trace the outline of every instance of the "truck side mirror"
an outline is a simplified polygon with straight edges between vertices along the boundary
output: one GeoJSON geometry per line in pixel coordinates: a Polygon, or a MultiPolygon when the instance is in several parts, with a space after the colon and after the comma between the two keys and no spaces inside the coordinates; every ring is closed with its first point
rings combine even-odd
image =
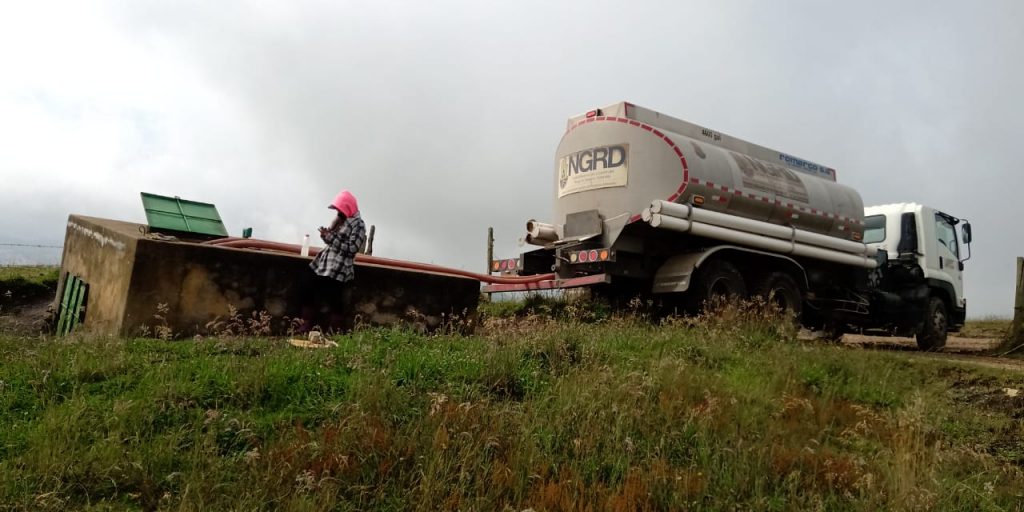
{"type": "Polygon", "coordinates": [[[962,240],[964,244],[970,244],[972,240],[972,235],[971,226],[969,222],[965,222],[962,226],[961,230],[962,232],[962,240]]]}
{"type": "Polygon", "coordinates": [[[918,251],[918,242],[916,218],[915,213],[903,213],[901,217],[900,237],[897,250],[900,255],[909,254],[916,254],[918,251]]]}

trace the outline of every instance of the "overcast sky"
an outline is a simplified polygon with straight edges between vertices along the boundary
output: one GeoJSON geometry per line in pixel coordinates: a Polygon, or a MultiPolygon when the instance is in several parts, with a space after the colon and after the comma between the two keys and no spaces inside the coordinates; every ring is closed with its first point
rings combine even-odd
{"type": "MultiPolygon", "coordinates": [[[[366,220],[377,227],[375,254],[482,270],[487,226],[495,226],[498,254],[514,255],[527,218],[550,219],[553,200],[553,156],[568,116],[623,99],[838,169],[838,180],[859,190],[866,204],[919,201],[972,221],[976,240],[965,276],[970,316],[1012,314],[1015,256],[1024,255],[1022,152],[1024,77],[1024,3],[1018,0],[834,2],[812,1],[517,2],[171,1],[54,2],[36,0],[2,2],[0,14],[0,242],[61,244],[68,213],[145,222],[138,193],[145,191],[216,203],[232,235],[253,226],[256,237],[296,243],[330,219],[324,206],[343,186],[357,194],[366,220]]],[[[56,249],[0,249],[5,262],[60,258],[56,249]]]]}

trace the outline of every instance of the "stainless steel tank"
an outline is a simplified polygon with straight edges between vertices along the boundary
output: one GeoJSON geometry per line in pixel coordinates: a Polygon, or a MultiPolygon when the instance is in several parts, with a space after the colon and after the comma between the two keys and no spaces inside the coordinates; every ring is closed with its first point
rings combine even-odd
{"type": "Polygon", "coordinates": [[[657,199],[698,205],[706,209],[797,228],[849,240],[860,241],[863,233],[863,203],[858,193],[852,188],[836,183],[834,170],[790,155],[759,146],[625,102],[621,102],[571,118],[556,153],[555,174],[555,222],[562,224],[570,214],[597,209],[605,224],[605,241],[611,243],[624,226],[639,219],[641,211],[657,199]]]}

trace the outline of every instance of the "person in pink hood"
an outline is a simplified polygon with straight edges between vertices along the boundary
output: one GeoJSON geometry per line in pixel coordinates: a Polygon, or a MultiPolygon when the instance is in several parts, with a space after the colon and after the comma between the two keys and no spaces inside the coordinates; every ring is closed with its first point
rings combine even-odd
{"type": "Polygon", "coordinates": [[[320,227],[319,231],[321,238],[326,245],[313,261],[310,266],[317,275],[334,279],[342,283],[350,282],[354,277],[354,266],[355,256],[362,248],[366,240],[366,233],[365,224],[360,215],[356,198],[347,190],[342,190],[327,208],[335,210],[337,214],[328,228],[320,227]]]}
{"type": "Polygon", "coordinates": [[[314,304],[307,304],[303,312],[305,330],[314,327],[313,321],[318,315],[325,322],[319,326],[332,330],[340,328],[342,321],[340,314],[347,302],[351,290],[348,284],[355,276],[354,266],[356,255],[362,248],[366,240],[366,226],[360,215],[357,200],[348,190],[342,190],[335,198],[328,207],[337,213],[329,227],[319,227],[320,236],[325,245],[309,266],[315,274],[311,282],[301,286],[312,296],[314,304]]]}

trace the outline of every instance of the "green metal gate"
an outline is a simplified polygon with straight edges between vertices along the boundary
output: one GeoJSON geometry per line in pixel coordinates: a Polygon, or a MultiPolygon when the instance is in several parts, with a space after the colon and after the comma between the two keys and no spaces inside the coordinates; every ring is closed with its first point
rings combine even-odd
{"type": "Polygon", "coordinates": [[[72,330],[84,320],[84,314],[85,306],[88,296],[89,285],[76,276],[68,274],[65,279],[64,288],[61,296],[59,314],[56,331],[57,336],[65,336],[71,333],[72,330]]]}

